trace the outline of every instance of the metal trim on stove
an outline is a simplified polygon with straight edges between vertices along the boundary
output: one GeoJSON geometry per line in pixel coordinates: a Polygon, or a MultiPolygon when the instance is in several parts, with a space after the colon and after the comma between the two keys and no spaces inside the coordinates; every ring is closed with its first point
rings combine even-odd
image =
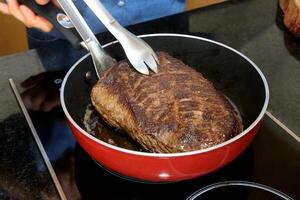
{"type": "Polygon", "coordinates": [[[46,166],[55,185],[57,191],[59,195],[62,200],[67,200],[66,196],[59,181],[55,172],[52,166],[44,148],[38,135],[36,130],[34,126],[27,110],[23,102],[15,84],[13,80],[13,79],[10,78],[9,81],[11,88],[14,94],[22,112],[28,124],[33,136],[36,143],[44,161],[46,166]]]}
{"type": "Polygon", "coordinates": [[[197,191],[187,198],[186,200],[194,200],[198,197],[205,193],[214,189],[222,187],[235,186],[243,186],[255,188],[270,192],[271,193],[275,194],[280,197],[286,200],[293,200],[293,198],[292,198],[280,191],[271,187],[261,184],[253,182],[243,181],[224,181],[222,182],[218,182],[207,186],[197,191]]]}

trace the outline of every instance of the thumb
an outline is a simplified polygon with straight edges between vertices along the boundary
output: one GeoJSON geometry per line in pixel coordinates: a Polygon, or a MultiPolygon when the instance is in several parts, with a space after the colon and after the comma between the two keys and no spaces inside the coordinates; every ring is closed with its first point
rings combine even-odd
{"type": "Polygon", "coordinates": [[[37,4],[41,5],[45,5],[49,3],[50,1],[52,3],[59,8],[60,8],[60,6],[57,0],[35,0],[37,4]]]}
{"type": "Polygon", "coordinates": [[[45,5],[49,3],[51,1],[49,0],[35,0],[37,4],[41,5],[45,5]]]}

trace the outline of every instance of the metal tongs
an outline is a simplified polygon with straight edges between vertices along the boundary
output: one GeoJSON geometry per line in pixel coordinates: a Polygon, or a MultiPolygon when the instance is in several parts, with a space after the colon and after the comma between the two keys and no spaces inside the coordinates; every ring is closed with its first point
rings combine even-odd
{"type": "MultiPolygon", "coordinates": [[[[149,74],[148,67],[155,73],[158,71],[157,67],[159,64],[158,58],[152,48],[145,42],[127,30],[119,24],[116,20],[105,8],[99,0],[84,0],[87,5],[110,32],[115,36],[122,46],[128,59],[134,68],[141,73],[147,75],[149,74]]],[[[64,0],[62,1],[68,1],[64,0]]]]}
{"type": "Polygon", "coordinates": [[[93,62],[98,78],[110,67],[114,65],[117,62],[102,49],[101,45],[91,30],[78,10],[72,1],[73,0],[58,0],[58,1],[62,8],[65,12],[83,40],[86,47],[89,50],[92,57],[93,62]]]}

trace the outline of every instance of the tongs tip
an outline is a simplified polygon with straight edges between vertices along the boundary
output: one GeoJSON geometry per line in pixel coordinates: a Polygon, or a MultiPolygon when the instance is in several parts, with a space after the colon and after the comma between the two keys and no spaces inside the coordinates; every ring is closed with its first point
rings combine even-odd
{"type": "Polygon", "coordinates": [[[155,54],[156,53],[154,53],[150,55],[146,57],[145,56],[145,60],[144,63],[146,67],[150,69],[155,73],[159,72],[158,71],[158,65],[159,65],[157,57],[155,54]]]}
{"type": "Polygon", "coordinates": [[[136,70],[140,73],[145,75],[149,75],[149,71],[147,67],[145,66],[141,67],[135,67],[136,70]]]}

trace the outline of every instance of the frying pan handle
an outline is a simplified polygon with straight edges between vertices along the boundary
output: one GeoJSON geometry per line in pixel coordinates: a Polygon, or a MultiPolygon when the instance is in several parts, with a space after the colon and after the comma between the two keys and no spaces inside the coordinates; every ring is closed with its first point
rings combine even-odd
{"type": "Polygon", "coordinates": [[[41,16],[42,16],[51,22],[56,29],[61,32],[72,45],[76,48],[80,48],[82,44],[82,40],[80,36],[77,32],[68,18],[63,11],[55,6],[51,3],[49,3],[45,5],[41,5],[37,4],[34,0],[18,0],[18,2],[27,6],[32,9],[35,13],[41,16]]]}

